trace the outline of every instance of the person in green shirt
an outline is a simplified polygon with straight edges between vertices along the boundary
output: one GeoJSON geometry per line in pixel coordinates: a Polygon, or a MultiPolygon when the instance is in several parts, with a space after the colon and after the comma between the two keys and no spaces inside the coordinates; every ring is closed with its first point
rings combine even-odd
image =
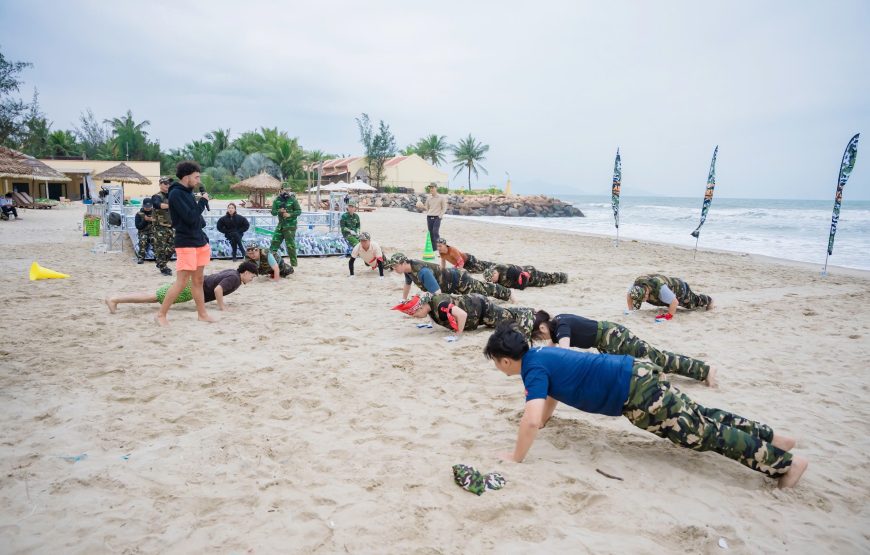
{"type": "Polygon", "coordinates": [[[284,241],[291,266],[297,267],[297,257],[295,239],[298,217],[302,212],[301,207],[295,195],[291,193],[288,184],[283,184],[281,191],[272,203],[271,214],[278,217],[278,224],[274,231],[270,249],[273,253],[277,254],[282,242],[284,241]]]}
{"type": "Polygon", "coordinates": [[[340,228],[342,235],[352,249],[359,243],[360,221],[359,215],[356,213],[357,209],[357,201],[351,199],[347,204],[347,211],[341,215],[340,222],[340,228]]]}

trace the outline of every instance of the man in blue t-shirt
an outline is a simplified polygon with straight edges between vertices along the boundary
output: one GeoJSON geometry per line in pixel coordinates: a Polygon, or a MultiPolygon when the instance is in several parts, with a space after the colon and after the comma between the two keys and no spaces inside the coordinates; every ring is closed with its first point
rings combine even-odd
{"type": "Polygon", "coordinates": [[[611,416],[624,416],[636,426],[669,440],[678,445],[698,451],[712,450],[779,481],[780,487],[793,487],[808,466],[808,461],[789,452],[795,445],[794,439],[777,434],[768,426],[723,410],[708,408],[698,404],[660,377],[661,368],[626,355],[594,354],[553,347],[537,347],[530,350],[526,337],[512,322],[503,322],[488,340],[484,355],[508,376],[521,375],[526,391],[526,402],[514,452],[503,455],[504,460],[522,462],[541,428],[548,423],[559,401],[586,412],[611,416]]]}

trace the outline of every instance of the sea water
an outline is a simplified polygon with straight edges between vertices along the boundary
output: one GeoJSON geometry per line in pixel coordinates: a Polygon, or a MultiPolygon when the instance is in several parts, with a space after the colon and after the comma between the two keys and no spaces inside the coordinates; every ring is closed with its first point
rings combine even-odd
{"type": "MultiPolygon", "coordinates": [[[[774,200],[719,198],[714,197],[704,225],[700,231],[698,247],[763,255],[824,265],[831,223],[833,200],[774,200]]],[[[623,196],[620,200],[620,239],[638,239],[695,247],[695,238],[689,235],[699,224],[702,198],[623,196]]],[[[616,237],[610,196],[574,195],[556,195],[561,199],[572,204],[584,212],[585,218],[474,217],[474,219],[500,223],[588,233],[616,237]]],[[[833,253],[828,265],[870,270],[870,201],[850,201],[846,197],[841,207],[833,253]]]]}

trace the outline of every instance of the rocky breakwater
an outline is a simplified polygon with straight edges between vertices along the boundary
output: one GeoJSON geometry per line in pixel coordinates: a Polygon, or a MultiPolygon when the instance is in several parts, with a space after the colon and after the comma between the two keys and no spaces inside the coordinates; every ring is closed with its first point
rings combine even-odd
{"type": "MultiPolygon", "coordinates": [[[[525,196],[521,195],[448,195],[448,210],[446,214],[468,216],[544,217],[584,217],[582,211],[572,205],[560,200],[542,195],[525,196]]],[[[415,212],[421,212],[429,194],[374,193],[359,195],[360,206],[383,207],[396,207],[415,212]]]]}

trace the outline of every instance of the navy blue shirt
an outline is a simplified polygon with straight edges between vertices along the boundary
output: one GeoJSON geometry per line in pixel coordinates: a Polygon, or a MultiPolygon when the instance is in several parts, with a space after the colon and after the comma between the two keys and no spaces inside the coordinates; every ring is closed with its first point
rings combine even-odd
{"type": "Polygon", "coordinates": [[[555,338],[552,340],[557,343],[561,338],[568,337],[570,340],[570,346],[574,347],[587,349],[596,345],[598,329],[598,322],[594,320],[571,314],[561,314],[556,316],[553,320],[555,324],[555,338]]]}
{"type": "Polygon", "coordinates": [[[528,351],[522,359],[521,376],[526,389],[526,401],[551,397],[561,402],[586,412],[611,416],[620,416],[628,396],[634,358],[627,355],[594,354],[555,347],[535,347],[528,351]]]}

